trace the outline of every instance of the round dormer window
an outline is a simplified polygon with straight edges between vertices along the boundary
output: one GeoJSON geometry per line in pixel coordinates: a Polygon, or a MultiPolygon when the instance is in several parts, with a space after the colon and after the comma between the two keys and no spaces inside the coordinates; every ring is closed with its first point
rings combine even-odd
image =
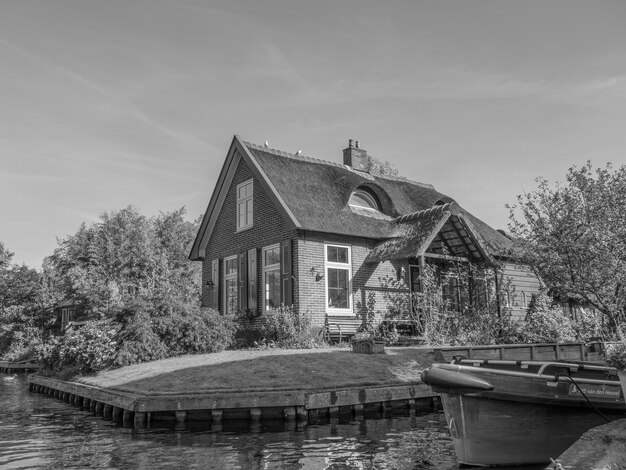
{"type": "Polygon", "coordinates": [[[373,210],[380,211],[380,205],[376,197],[368,191],[364,189],[356,189],[352,194],[349,200],[349,205],[352,207],[364,209],[369,209],[373,210]]]}

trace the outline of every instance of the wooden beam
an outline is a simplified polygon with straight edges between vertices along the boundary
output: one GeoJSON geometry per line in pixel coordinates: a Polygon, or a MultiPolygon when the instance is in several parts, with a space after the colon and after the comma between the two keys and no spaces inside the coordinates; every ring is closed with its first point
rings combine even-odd
{"type": "Polygon", "coordinates": [[[448,255],[439,254],[431,253],[424,253],[422,256],[426,258],[444,259],[445,260],[451,261],[466,262],[470,262],[467,258],[448,255]]]}

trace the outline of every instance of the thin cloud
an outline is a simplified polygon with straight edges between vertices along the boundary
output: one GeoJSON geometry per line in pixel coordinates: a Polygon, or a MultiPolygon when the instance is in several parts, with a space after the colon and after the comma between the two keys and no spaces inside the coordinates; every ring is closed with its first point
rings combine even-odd
{"type": "Polygon", "coordinates": [[[12,51],[35,61],[43,65],[52,72],[69,79],[91,90],[108,97],[112,97],[114,96],[111,92],[94,81],[70,69],[50,60],[23,47],[0,36],[0,44],[12,51]]]}

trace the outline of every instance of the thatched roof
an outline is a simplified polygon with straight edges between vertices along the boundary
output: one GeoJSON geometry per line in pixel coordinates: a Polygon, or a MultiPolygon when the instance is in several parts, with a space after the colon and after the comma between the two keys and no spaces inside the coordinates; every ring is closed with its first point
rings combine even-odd
{"type": "Polygon", "coordinates": [[[511,244],[509,239],[455,204],[450,206],[451,198],[439,192],[431,185],[412,181],[406,178],[359,171],[340,163],[296,155],[243,141],[235,136],[191,254],[190,259],[202,259],[211,229],[220,209],[220,192],[227,190],[233,167],[242,159],[246,162],[262,185],[274,199],[279,209],[295,229],[344,235],[377,240],[381,242],[375,250],[378,254],[371,257],[382,259],[392,253],[400,256],[425,250],[424,243],[436,242],[445,224],[460,225],[462,230],[471,232],[470,237],[474,244],[484,245],[481,249],[492,254],[503,254],[511,244]],[[367,211],[352,207],[347,203],[356,188],[365,188],[375,194],[381,205],[381,212],[367,211]]]}
{"type": "Polygon", "coordinates": [[[467,216],[456,203],[447,203],[424,210],[398,217],[392,221],[396,224],[389,238],[377,244],[367,256],[366,262],[374,262],[392,259],[399,259],[416,258],[426,253],[445,256],[462,257],[477,261],[491,261],[491,254],[488,245],[472,225],[467,216]]]}

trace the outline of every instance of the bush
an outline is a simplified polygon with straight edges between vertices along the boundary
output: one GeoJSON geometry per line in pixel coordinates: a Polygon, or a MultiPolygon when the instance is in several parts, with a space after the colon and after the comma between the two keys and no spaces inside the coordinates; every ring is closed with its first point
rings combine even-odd
{"type": "Polygon", "coordinates": [[[182,304],[171,304],[155,307],[147,302],[137,301],[121,312],[119,316],[122,326],[117,337],[120,347],[114,364],[119,367],[132,364],[188,354],[194,354],[218,352],[232,345],[236,329],[233,319],[223,316],[211,309],[203,309],[182,304]]]}
{"type": "Polygon", "coordinates": [[[544,291],[533,295],[528,306],[528,311],[523,323],[523,328],[521,332],[521,342],[530,343],[572,342],[577,340],[577,336],[573,321],[564,313],[562,307],[557,304],[544,291]]]}
{"type": "Polygon", "coordinates": [[[566,342],[573,342],[577,340],[575,331],[572,320],[560,310],[552,309],[544,312],[539,312],[529,313],[524,323],[523,338],[525,343],[543,343],[566,342]]]}
{"type": "Polygon", "coordinates": [[[116,337],[119,347],[113,364],[118,367],[161,359],[168,357],[168,349],[159,336],[154,330],[150,314],[146,304],[137,303],[135,306],[136,310],[125,309],[122,313],[124,316],[122,325],[116,337]]]}
{"type": "Polygon", "coordinates": [[[305,313],[301,315],[291,307],[280,306],[264,313],[265,322],[261,325],[260,330],[261,334],[269,344],[278,347],[300,349],[321,347],[325,344],[314,329],[311,328],[311,323],[310,316],[305,313]]]}
{"type": "Polygon", "coordinates": [[[622,341],[608,348],[607,347],[606,357],[606,361],[608,365],[616,368],[619,370],[626,370],[626,341],[622,341]]]}
{"type": "Polygon", "coordinates": [[[41,337],[37,328],[28,327],[21,331],[14,332],[10,342],[6,348],[2,357],[3,360],[13,362],[17,362],[29,359],[33,359],[38,357],[38,352],[42,344],[41,337]]]}
{"type": "Polygon", "coordinates": [[[111,366],[116,355],[118,345],[115,339],[118,326],[109,320],[88,321],[82,328],[69,330],[63,337],[55,337],[40,349],[40,360],[45,370],[56,372],[71,369],[77,373],[93,373],[107,368],[111,366]]]}
{"type": "Polygon", "coordinates": [[[233,342],[236,330],[234,319],[223,315],[209,308],[203,309],[199,307],[181,309],[178,314],[171,314],[155,319],[155,329],[170,350],[169,355],[197,354],[219,352],[229,347],[233,342]]]}

